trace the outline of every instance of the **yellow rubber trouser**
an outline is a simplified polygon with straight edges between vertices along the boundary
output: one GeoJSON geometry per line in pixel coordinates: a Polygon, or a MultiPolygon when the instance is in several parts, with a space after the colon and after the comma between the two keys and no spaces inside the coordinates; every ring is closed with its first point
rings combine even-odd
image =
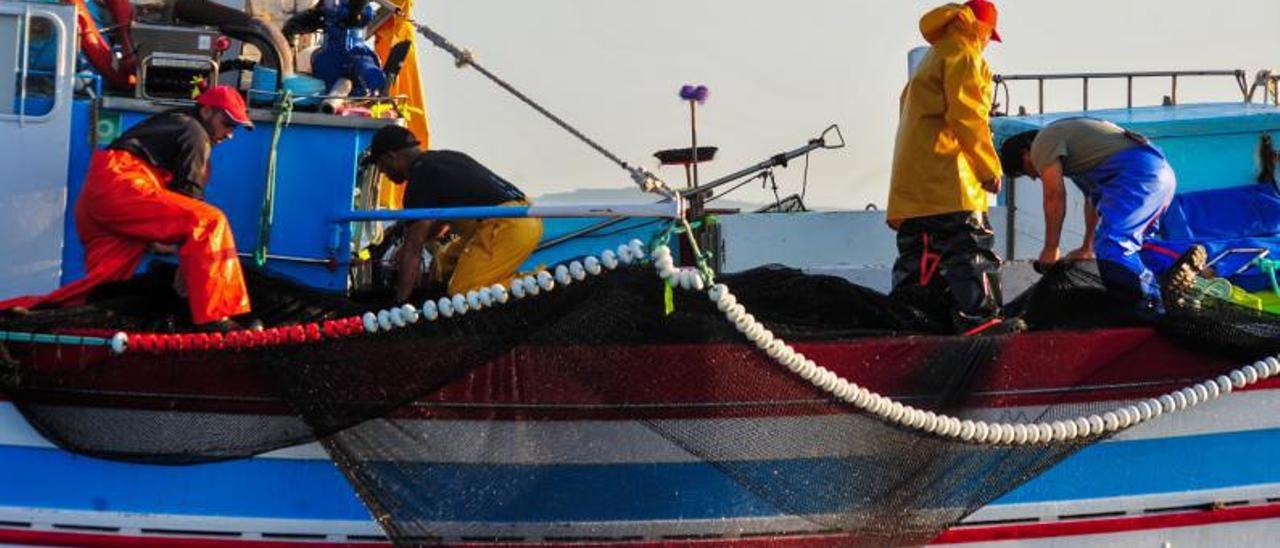
{"type": "MultiPolygon", "coordinates": [[[[498,283],[507,284],[532,253],[540,241],[543,231],[542,220],[535,218],[501,218],[495,219],[453,221],[450,231],[459,237],[446,245],[434,256],[430,269],[430,279],[439,282],[448,281],[448,294],[456,294],[498,283]]],[[[502,202],[501,206],[528,206],[529,202],[521,201],[502,202]]]]}

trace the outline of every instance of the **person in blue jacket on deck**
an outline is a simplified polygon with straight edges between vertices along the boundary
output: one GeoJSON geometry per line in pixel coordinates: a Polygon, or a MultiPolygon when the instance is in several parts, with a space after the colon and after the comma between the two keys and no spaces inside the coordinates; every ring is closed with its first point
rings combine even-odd
{"type": "MultiPolygon", "coordinates": [[[[1162,151],[1143,136],[1103,120],[1081,117],[1054,121],[1044,128],[1013,135],[1002,144],[1000,154],[1004,172],[1009,178],[1024,174],[1042,181],[1045,224],[1044,245],[1037,261],[1042,265],[1054,264],[1061,258],[1059,246],[1065,213],[1065,178],[1069,178],[1085,195],[1085,232],[1082,245],[1065,256],[1067,260],[1097,259],[1099,272],[1108,291],[1124,299],[1136,301],[1142,314],[1147,316],[1164,312],[1160,283],[1138,255],[1145,240],[1155,231],[1158,221],[1170,204],[1176,190],[1176,176],[1162,151]]],[[[1205,257],[1203,247],[1195,246],[1169,272],[1184,272],[1187,268],[1202,269],[1205,257]]],[[[1166,276],[1166,290],[1173,279],[1184,285],[1191,280],[1186,276],[1166,276]]]]}

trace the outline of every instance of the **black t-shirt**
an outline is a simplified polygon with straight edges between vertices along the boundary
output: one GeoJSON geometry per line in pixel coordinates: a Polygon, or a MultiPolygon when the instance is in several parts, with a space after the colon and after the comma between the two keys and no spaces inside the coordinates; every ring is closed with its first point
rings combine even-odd
{"type": "Polygon", "coordinates": [[[194,109],[175,109],[156,114],[133,126],[109,145],[109,149],[127,151],[168,172],[173,175],[168,188],[198,198],[203,195],[203,187],[208,177],[208,166],[212,144],[209,134],[200,122],[194,109]]]}
{"type": "Polygon", "coordinates": [[[430,150],[420,155],[409,167],[404,198],[404,208],[466,207],[471,206],[491,206],[510,201],[526,199],[524,194],[511,183],[503,179],[470,157],[460,152],[444,150],[430,150]]]}

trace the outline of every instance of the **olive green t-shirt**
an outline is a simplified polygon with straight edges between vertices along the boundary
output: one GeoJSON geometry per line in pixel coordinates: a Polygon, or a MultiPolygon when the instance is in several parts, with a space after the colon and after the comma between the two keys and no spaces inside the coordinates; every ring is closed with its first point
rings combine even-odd
{"type": "Polygon", "coordinates": [[[1061,159],[1064,176],[1081,175],[1101,165],[1113,155],[1138,145],[1134,139],[1126,135],[1126,130],[1110,122],[1091,118],[1068,118],[1051,123],[1039,132],[1031,145],[1030,158],[1037,171],[1042,171],[1056,160],[1061,159]]]}

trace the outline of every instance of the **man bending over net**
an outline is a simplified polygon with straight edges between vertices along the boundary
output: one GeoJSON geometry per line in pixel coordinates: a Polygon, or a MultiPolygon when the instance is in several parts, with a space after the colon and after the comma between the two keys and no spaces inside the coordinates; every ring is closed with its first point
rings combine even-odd
{"type": "MultiPolygon", "coordinates": [[[[484,219],[410,221],[404,230],[403,241],[396,254],[395,302],[406,302],[417,287],[426,282],[444,285],[450,295],[499,283],[507,283],[532,253],[540,240],[543,229],[541,220],[534,218],[496,218],[484,219]],[[425,274],[420,259],[425,245],[443,237],[448,232],[457,237],[436,251],[425,274]]],[[[529,202],[522,191],[467,155],[456,151],[419,149],[420,144],[410,131],[398,126],[386,126],[375,134],[363,163],[374,164],[396,184],[405,184],[404,207],[408,209],[489,206],[528,206],[529,202]]]]}

